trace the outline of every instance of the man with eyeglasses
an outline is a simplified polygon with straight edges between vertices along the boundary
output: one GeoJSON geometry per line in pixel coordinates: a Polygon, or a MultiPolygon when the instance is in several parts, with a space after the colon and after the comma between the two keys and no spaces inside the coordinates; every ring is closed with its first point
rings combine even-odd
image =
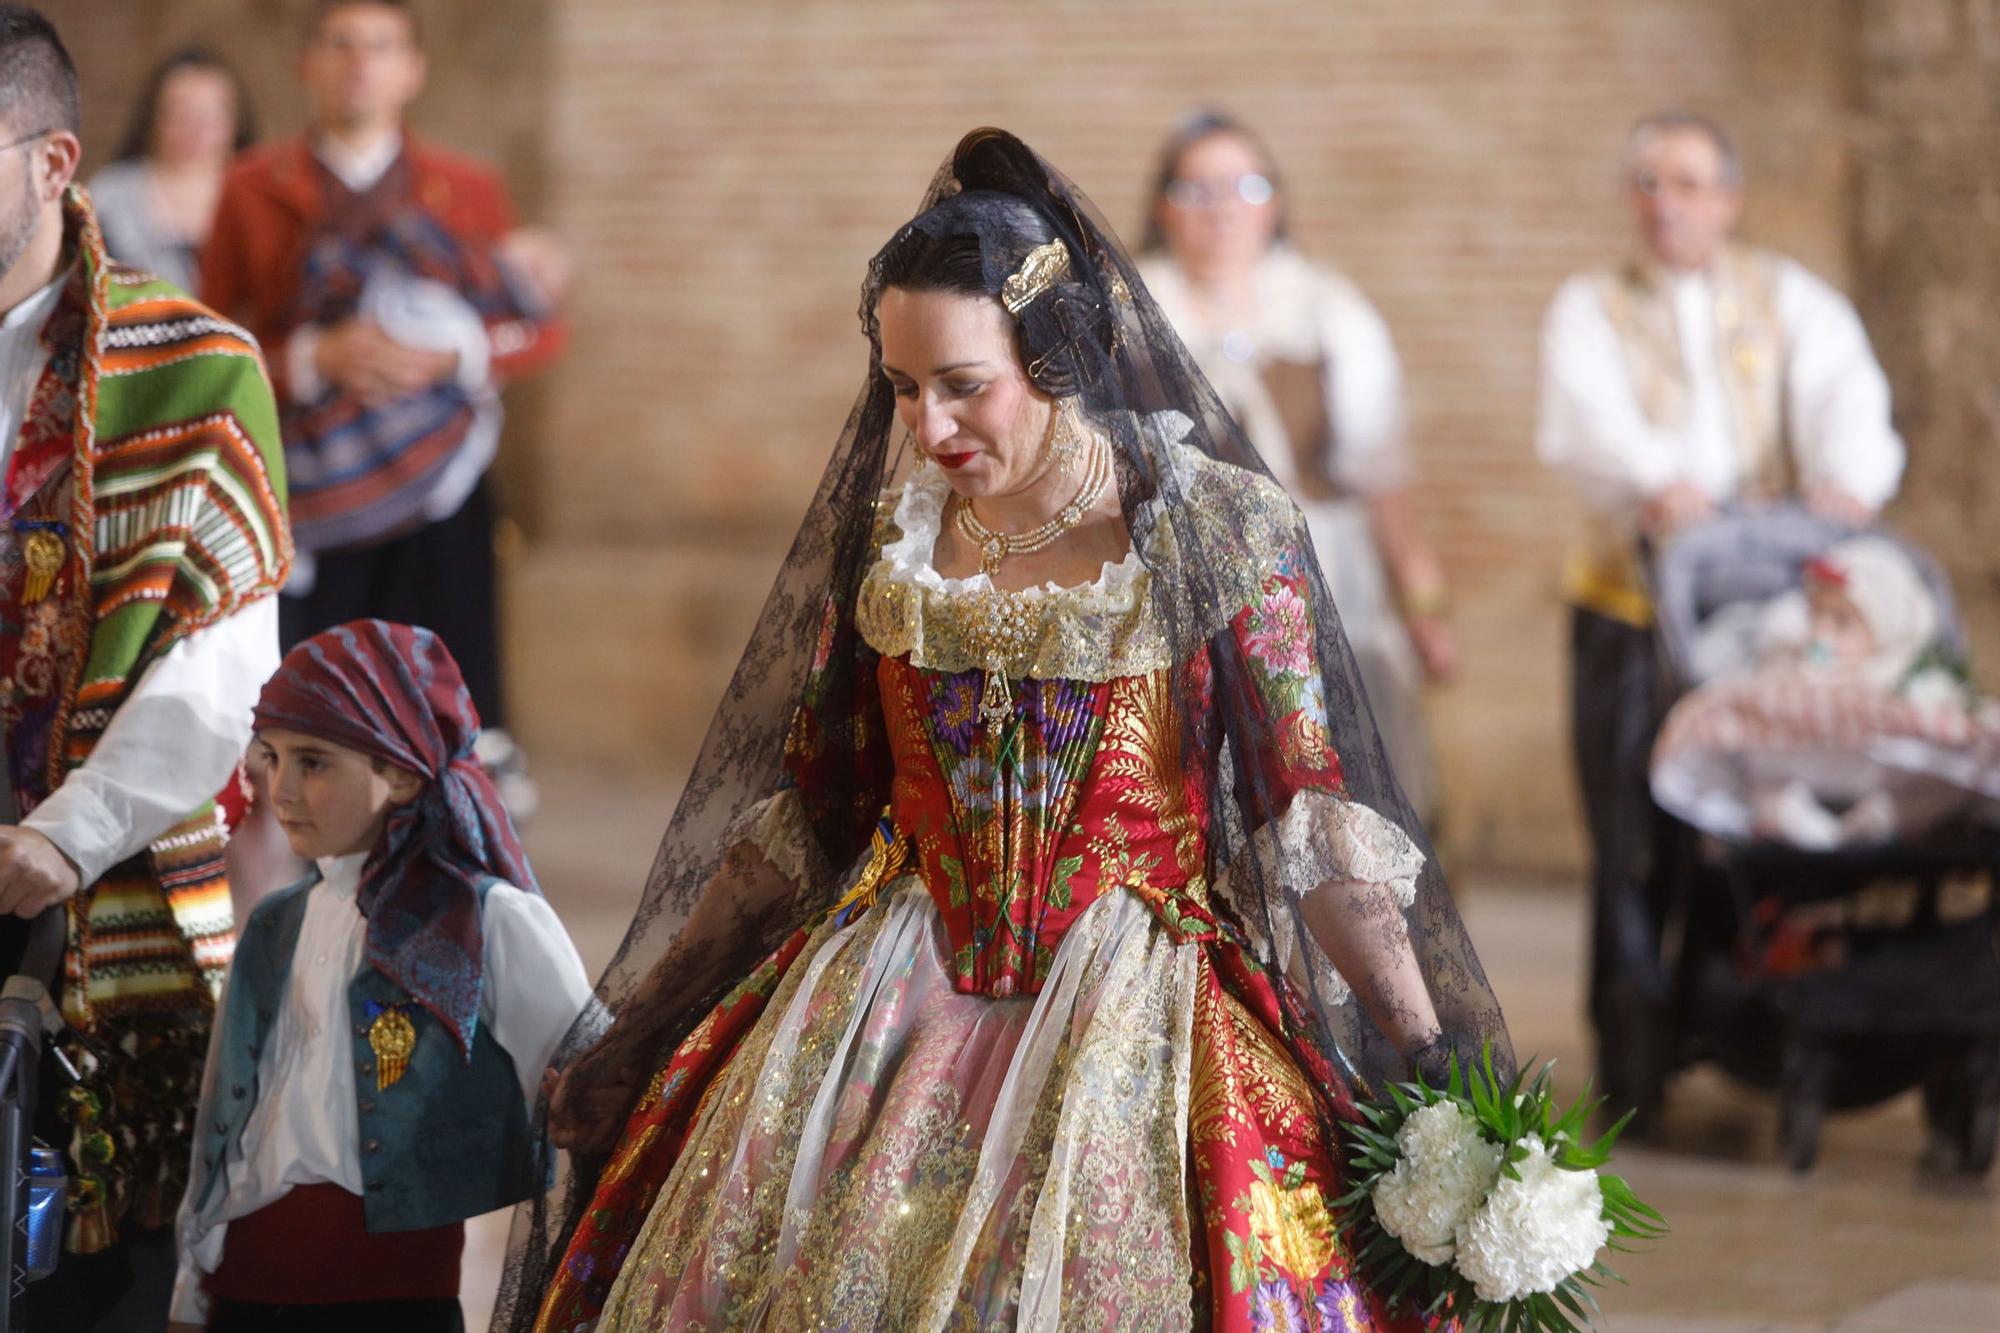
{"type": "MultiPolygon", "coordinates": [[[[265,346],[282,410],[299,566],[281,602],[284,646],[363,616],[425,625],[449,643],[486,726],[482,755],[509,750],[502,695],[495,580],[496,512],[485,477],[500,438],[500,386],[549,364],[565,341],[557,306],[568,278],[563,248],[545,233],[517,229],[507,190],[495,171],[407,132],[405,114],[424,88],[427,66],[410,0],[319,0],[310,7],[298,68],[310,118],[306,134],[251,150],[230,170],[201,262],[202,297],[248,326],[265,346]]],[[[524,779],[502,778],[511,811],[521,816],[524,779]]]]}
{"type": "Polygon", "coordinates": [[[1732,502],[1797,497],[1825,515],[1865,523],[1894,495],[1904,464],[1904,448],[1891,423],[1888,385],[1852,304],[1834,288],[1784,256],[1731,239],[1743,199],[1741,162],[1723,129],[1700,115],[1669,111],[1639,121],[1625,147],[1625,190],[1640,244],[1615,268],[1570,277],[1553,300],[1544,329],[1538,453],[1573,482],[1587,514],[1587,540],[1571,560],[1565,585],[1572,608],[1572,679],[1575,756],[1593,847],[1594,930],[1590,1001],[1608,1093],[1648,1110],[1659,1089],[1642,1084],[1659,1068],[1655,1053],[1613,1046],[1651,1038],[1667,985],[1660,968],[1664,889],[1653,867],[1657,817],[1647,790],[1647,764],[1655,727],[1656,650],[1640,560],[1641,540],[1661,541],[1732,502]]]}
{"type": "Polygon", "coordinates": [[[278,660],[276,595],[289,563],[278,414],[253,340],[167,283],[109,262],[87,195],[72,183],[80,157],[77,73],[54,27],[32,8],[0,4],[0,467],[0,716],[7,776],[0,807],[0,974],[21,966],[31,920],[52,908],[66,918],[67,947],[55,990],[66,1025],[38,1078],[35,1135],[67,1153],[70,1219],[58,1268],[14,1304],[15,1328],[68,1331],[162,1326],[175,1274],[171,1224],[182,1184],[216,991],[231,951],[231,908],[213,796],[231,779],[250,736],[250,707],[278,660]]]}

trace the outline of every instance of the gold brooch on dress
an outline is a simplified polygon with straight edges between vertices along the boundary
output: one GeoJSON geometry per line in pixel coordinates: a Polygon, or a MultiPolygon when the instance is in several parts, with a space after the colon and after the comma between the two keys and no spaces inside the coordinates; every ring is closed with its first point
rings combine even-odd
{"type": "Polygon", "coordinates": [[[26,604],[38,603],[48,596],[67,560],[67,525],[61,522],[17,520],[14,527],[21,537],[21,552],[25,570],[25,576],[21,600],[26,604]]]}
{"type": "Polygon", "coordinates": [[[373,1018],[367,1034],[370,1046],[376,1057],[377,1091],[385,1090],[405,1074],[417,1037],[416,1029],[406,1011],[410,1006],[403,1004],[383,1004],[370,1000],[369,1005],[373,1018]]]}

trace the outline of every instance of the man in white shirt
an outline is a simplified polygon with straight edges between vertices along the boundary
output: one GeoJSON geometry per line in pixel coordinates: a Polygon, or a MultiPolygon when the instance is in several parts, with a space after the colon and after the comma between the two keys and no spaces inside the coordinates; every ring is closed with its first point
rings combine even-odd
{"type": "Polygon", "coordinates": [[[275,405],[252,339],[164,282],[109,263],[87,197],[70,187],[79,158],[76,71],[51,24],[27,6],[0,5],[0,522],[0,720],[5,732],[6,819],[0,823],[0,972],[20,965],[30,920],[49,909],[66,913],[67,955],[55,989],[67,1028],[54,1040],[79,1078],[49,1062],[41,1075],[35,1133],[70,1150],[72,1220],[56,1275],[32,1285],[17,1312],[27,1328],[72,1330],[158,1325],[174,1276],[170,1221],[189,1150],[190,1117],[232,926],[214,798],[232,775],[250,734],[250,707],[277,660],[276,593],[289,561],[275,405]]]}
{"type": "MultiPolygon", "coordinates": [[[[1573,482],[1588,517],[1588,539],[1572,559],[1565,584],[1574,610],[1572,648],[1575,755],[1593,846],[1594,917],[1591,1012],[1600,1029],[1630,1033],[1632,1014],[1656,1014],[1666,995],[1659,939],[1666,901],[1654,869],[1656,814],[1646,788],[1647,761],[1657,721],[1656,654],[1640,556],[1643,541],[1659,542],[1731,503],[1796,496],[1825,515],[1865,523],[1895,494],[1905,454],[1890,419],[1888,386],[1853,307],[1838,291],[1788,258],[1731,240],[1742,202],[1741,163],[1723,130],[1703,117],[1671,111],[1641,120],[1627,141],[1625,191],[1641,242],[1624,264],[1567,279],[1550,306],[1544,330],[1538,453],[1573,482]]],[[[1645,1105],[1658,1089],[1627,1085],[1657,1065],[1648,1052],[1609,1049],[1600,1062],[1612,1096],[1645,1105]]]]}

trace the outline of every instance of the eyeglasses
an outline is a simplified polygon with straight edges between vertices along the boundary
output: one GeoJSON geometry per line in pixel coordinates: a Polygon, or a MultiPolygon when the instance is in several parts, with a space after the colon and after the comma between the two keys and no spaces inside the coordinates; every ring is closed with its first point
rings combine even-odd
{"type": "Polygon", "coordinates": [[[1728,192],[1731,187],[1727,180],[1708,180],[1685,176],[1666,177],[1656,173],[1642,170],[1633,175],[1632,184],[1639,193],[1649,198],[1693,199],[1728,192]]]}
{"type": "Polygon", "coordinates": [[[27,144],[56,132],[55,127],[48,127],[20,137],[0,145],[0,152],[8,151],[14,148],[27,144]]]}
{"type": "Polygon", "coordinates": [[[1249,206],[1260,206],[1274,199],[1275,187],[1267,177],[1258,173],[1246,173],[1229,180],[1219,181],[1175,180],[1168,183],[1164,197],[1173,206],[1188,209],[1205,209],[1219,205],[1232,196],[1249,206]]]}

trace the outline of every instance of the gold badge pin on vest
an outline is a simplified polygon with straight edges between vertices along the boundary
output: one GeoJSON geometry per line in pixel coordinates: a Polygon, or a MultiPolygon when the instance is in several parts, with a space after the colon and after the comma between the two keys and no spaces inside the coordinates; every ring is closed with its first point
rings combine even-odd
{"type": "Polygon", "coordinates": [[[409,1057],[414,1048],[417,1032],[407,1012],[410,1006],[403,1004],[384,1004],[370,1000],[367,1007],[372,1018],[368,1031],[368,1040],[376,1059],[377,1091],[385,1090],[399,1080],[407,1071],[409,1057]]]}
{"type": "Polygon", "coordinates": [[[57,521],[16,520],[14,527],[19,540],[25,573],[21,599],[26,604],[38,603],[49,595],[67,560],[67,525],[57,521]]]}

